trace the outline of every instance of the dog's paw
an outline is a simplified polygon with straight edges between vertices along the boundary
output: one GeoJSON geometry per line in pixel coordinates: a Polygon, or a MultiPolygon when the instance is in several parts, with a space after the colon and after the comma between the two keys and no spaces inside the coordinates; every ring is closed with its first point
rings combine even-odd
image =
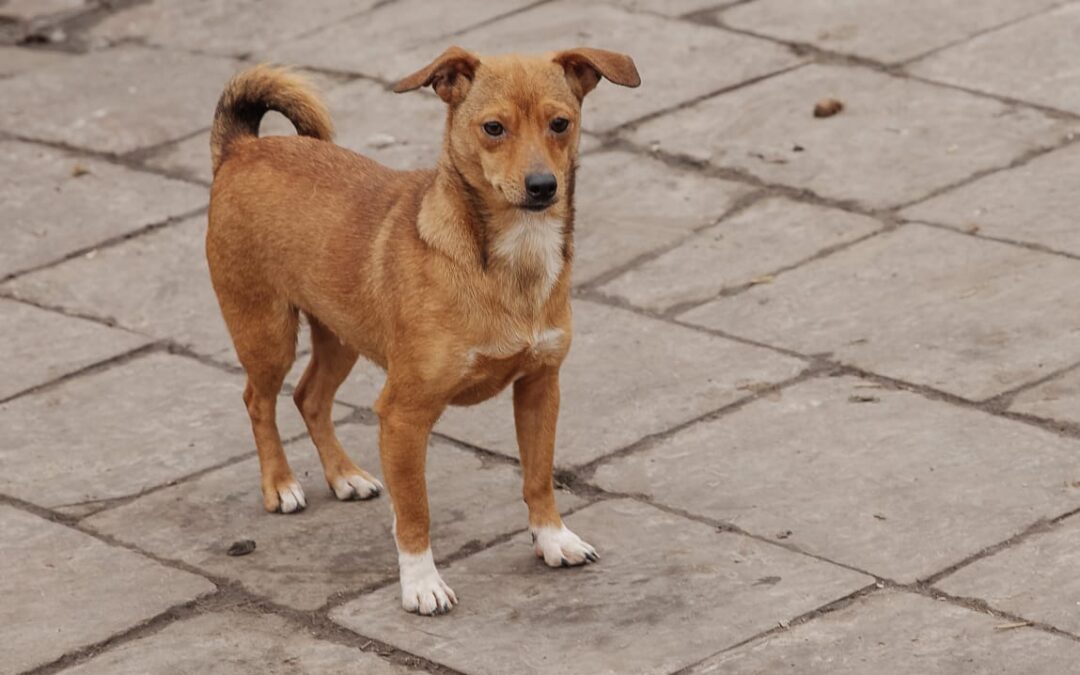
{"type": "Polygon", "coordinates": [[[594,547],[583,540],[564,526],[559,527],[543,527],[532,529],[535,553],[549,566],[554,567],[575,566],[598,561],[599,557],[594,547]]]}
{"type": "Polygon", "coordinates": [[[331,486],[336,498],[343,501],[358,500],[365,500],[378,497],[383,490],[383,485],[379,480],[368,474],[352,474],[350,475],[343,475],[333,480],[331,486]]]}
{"type": "Polygon", "coordinates": [[[429,548],[425,553],[419,555],[399,553],[399,562],[402,606],[406,611],[426,615],[443,614],[449,612],[457,602],[456,596],[450,587],[443,581],[434,564],[431,552],[429,548]]]}
{"type": "Polygon", "coordinates": [[[306,506],[306,498],[300,485],[294,480],[290,480],[264,490],[264,506],[268,512],[278,512],[286,514],[302,511],[306,506]]]}

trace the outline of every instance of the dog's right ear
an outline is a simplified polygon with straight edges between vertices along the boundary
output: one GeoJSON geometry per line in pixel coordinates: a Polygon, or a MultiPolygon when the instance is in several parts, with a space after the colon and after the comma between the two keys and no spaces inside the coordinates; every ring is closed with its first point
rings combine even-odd
{"type": "Polygon", "coordinates": [[[400,93],[431,85],[444,102],[451,103],[461,102],[468,90],[480,61],[477,56],[457,46],[451,46],[431,63],[420,70],[404,78],[394,86],[393,92],[400,93]]]}

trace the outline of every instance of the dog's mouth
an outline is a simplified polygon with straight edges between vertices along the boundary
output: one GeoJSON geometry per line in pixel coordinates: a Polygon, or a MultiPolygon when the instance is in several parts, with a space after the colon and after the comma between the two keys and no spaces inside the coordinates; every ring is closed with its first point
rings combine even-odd
{"type": "Polygon", "coordinates": [[[532,212],[542,212],[555,205],[559,201],[556,199],[544,202],[527,202],[517,205],[520,209],[532,212]]]}

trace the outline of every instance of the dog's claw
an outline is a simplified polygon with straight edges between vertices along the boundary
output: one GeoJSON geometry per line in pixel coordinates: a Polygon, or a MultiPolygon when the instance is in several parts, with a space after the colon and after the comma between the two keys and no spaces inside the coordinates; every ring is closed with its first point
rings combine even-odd
{"type": "Polygon", "coordinates": [[[331,488],[337,498],[343,501],[353,501],[358,500],[363,501],[375,498],[381,495],[383,487],[381,483],[373,477],[369,477],[353,474],[336,478],[331,484],[331,488]]]}

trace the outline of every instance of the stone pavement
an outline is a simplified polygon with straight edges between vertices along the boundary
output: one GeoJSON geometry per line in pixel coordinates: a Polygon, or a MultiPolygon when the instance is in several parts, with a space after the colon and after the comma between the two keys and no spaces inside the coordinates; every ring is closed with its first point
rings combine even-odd
{"type": "MultiPolygon", "coordinates": [[[[1080,71],[1080,1],[1044,0],[508,0],[319,0],[0,0],[0,673],[938,673],[1069,673],[1080,663],[1080,71]],[[399,609],[389,502],[340,503],[325,489],[313,448],[285,391],[279,410],[291,460],[309,495],[309,509],[291,517],[263,513],[253,444],[240,396],[244,384],[209,286],[202,247],[209,179],[208,126],[222,84],[236,70],[265,59],[299,65],[325,90],[343,144],[401,169],[433,163],[440,141],[443,105],[431,94],[391,95],[388,83],[421,65],[452,42],[481,52],[549,50],[581,43],[633,54],[645,84],[634,92],[603,85],[587,101],[579,186],[574,346],[564,371],[557,471],[567,521],[602,551],[600,565],[551,571],[531,556],[508,396],[445,415],[429,448],[434,551],[462,603],[448,617],[419,618],[399,609]],[[814,118],[814,103],[829,96],[845,103],[838,116],[814,118]],[[227,556],[232,542],[256,540],[250,556],[227,556]]],[[[370,408],[383,376],[362,363],[340,392],[335,418],[349,452],[378,474],[375,419],[370,408]]],[[[270,116],[263,133],[292,133],[287,122],[270,116]]]]}

